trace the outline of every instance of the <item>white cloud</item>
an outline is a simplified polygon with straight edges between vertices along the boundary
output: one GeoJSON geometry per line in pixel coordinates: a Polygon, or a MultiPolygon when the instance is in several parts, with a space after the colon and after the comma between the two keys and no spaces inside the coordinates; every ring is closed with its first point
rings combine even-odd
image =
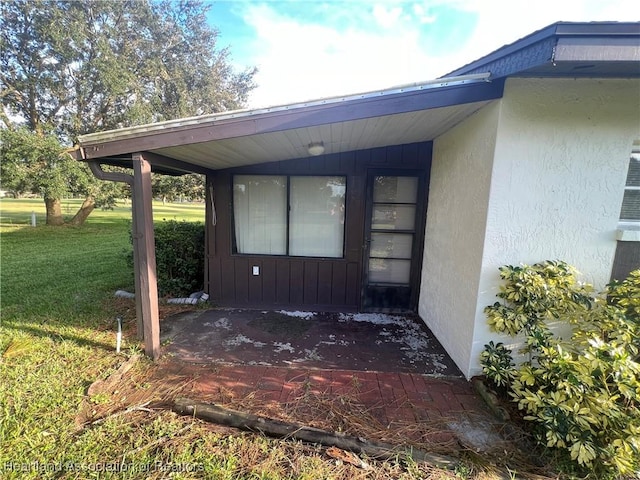
{"type": "Polygon", "coordinates": [[[374,5],[358,2],[333,3],[320,15],[289,16],[286,10],[275,10],[286,3],[245,4],[244,21],[255,30],[255,42],[252,47],[253,57],[247,62],[260,67],[256,79],[258,86],[250,100],[250,107],[257,107],[297,102],[329,96],[348,94],[387,88],[396,85],[421,81],[440,76],[556,21],[595,21],[610,20],[627,21],[631,12],[637,11],[634,0],[619,0],[611,2],[570,0],[558,1],[551,0],[496,2],[481,0],[435,0],[419,2],[387,1],[374,5]],[[454,9],[476,17],[464,44],[449,44],[450,40],[466,36],[447,34],[460,28],[452,14],[454,9]],[[442,8],[447,9],[447,18],[441,17],[442,8]]]}

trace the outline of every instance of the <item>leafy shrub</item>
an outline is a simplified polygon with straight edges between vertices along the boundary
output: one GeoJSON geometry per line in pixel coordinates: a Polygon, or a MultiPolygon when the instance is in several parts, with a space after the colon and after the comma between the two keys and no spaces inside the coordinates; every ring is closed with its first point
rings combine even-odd
{"type": "Polygon", "coordinates": [[[510,349],[499,343],[490,342],[480,356],[485,376],[499,386],[506,386],[512,399],[525,414],[523,418],[532,423],[534,434],[539,442],[569,458],[581,474],[591,473],[597,478],[637,475],[640,468],[640,287],[640,270],[632,272],[626,280],[609,284],[602,294],[594,294],[591,286],[578,283],[574,268],[563,262],[547,261],[530,266],[506,266],[500,268],[500,275],[505,282],[497,296],[502,300],[484,309],[492,330],[513,336],[524,335],[525,341],[522,351],[528,359],[516,367],[510,349]],[[565,341],[548,328],[551,321],[571,326],[570,340],[565,341]]]}
{"type": "MultiPolygon", "coordinates": [[[[199,222],[193,222],[166,220],[161,223],[154,225],[158,290],[160,296],[183,296],[203,289],[205,253],[205,247],[204,243],[205,233],[204,225],[199,222]]],[[[130,266],[134,264],[132,251],[127,257],[130,266]]]]}

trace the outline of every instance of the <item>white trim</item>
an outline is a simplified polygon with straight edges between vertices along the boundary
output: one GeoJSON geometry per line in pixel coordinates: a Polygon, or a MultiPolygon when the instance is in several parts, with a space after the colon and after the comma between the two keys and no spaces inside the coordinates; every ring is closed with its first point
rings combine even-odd
{"type": "Polygon", "coordinates": [[[631,225],[627,226],[622,226],[616,232],[616,240],[621,241],[640,242],[640,222],[635,226],[635,230],[631,225]]]}

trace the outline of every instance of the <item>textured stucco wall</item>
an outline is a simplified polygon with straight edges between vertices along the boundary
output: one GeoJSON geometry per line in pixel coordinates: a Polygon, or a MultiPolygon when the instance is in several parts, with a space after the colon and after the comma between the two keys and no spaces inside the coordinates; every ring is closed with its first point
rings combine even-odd
{"type": "Polygon", "coordinates": [[[498,267],[506,264],[533,263],[547,259],[560,259],[572,264],[583,274],[582,278],[600,289],[609,281],[616,247],[616,233],[629,159],[634,140],[640,137],[640,80],[610,79],[509,79],[506,84],[504,96],[501,103],[486,231],[475,323],[475,332],[469,371],[470,376],[480,373],[478,357],[485,343],[495,336],[487,328],[482,308],[494,302],[499,283],[498,267]]]}
{"type": "Polygon", "coordinates": [[[508,79],[503,99],[486,107],[435,141],[425,242],[425,251],[419,312],[467,377],[481,373],[478,358],[485,343],[496,336],[487,329],[483,308],[494,302],[499,283],[498,267],[507,264],[532,263],[547,259],[562,259],[572,264],[585,274],[583,278],[601,288],[608,281],[615,252],[617,223],[632,142],[640,136],[640,81],[619,79],[508,79]]]}
{"type": "Polygon", "coordinates": [[[491,176],[500,103],[494,102],[435,140],[434,145],[429,194],[419,309],[419,314],[465,374],[469,364],[474,330],[473,320],[476,314],[478,287],[480,277],[491,176]]]}

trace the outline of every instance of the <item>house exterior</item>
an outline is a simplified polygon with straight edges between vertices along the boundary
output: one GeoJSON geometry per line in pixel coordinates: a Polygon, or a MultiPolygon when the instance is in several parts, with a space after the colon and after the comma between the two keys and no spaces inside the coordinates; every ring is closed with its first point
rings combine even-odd
{"type": "MultiPolygon", "coordinates": [[[[214,304],[233,307],[350,311],[417,312],[467,377],[480,373],[479,353],[494,334],[488,329],[482,309],[493,302],[500,283],[498,266],[561,259],[575,266],[598,288],[640,266],[640,23],[555,23],[436,80],[382,91],[265,109],[223,113],[87,135],[81,138],[76,158],[90,162],[97,176],[134,183],[134,202],[146,205],[138,210],[139,237],[146,237],[138,268],[144,273],[139,292],[153,290],[152,226],[145,174],[150,169],[178,174],[192,170],[207,175],[206,288],[214,304]],[[138,180],[108,177],[100,168],[101,164],[132,165],[138,180]]],[[[157,320],[157,301],[152,294],[139,300],[139,316],[144,317],[145,342],[151,342],[157,320]]]]}

